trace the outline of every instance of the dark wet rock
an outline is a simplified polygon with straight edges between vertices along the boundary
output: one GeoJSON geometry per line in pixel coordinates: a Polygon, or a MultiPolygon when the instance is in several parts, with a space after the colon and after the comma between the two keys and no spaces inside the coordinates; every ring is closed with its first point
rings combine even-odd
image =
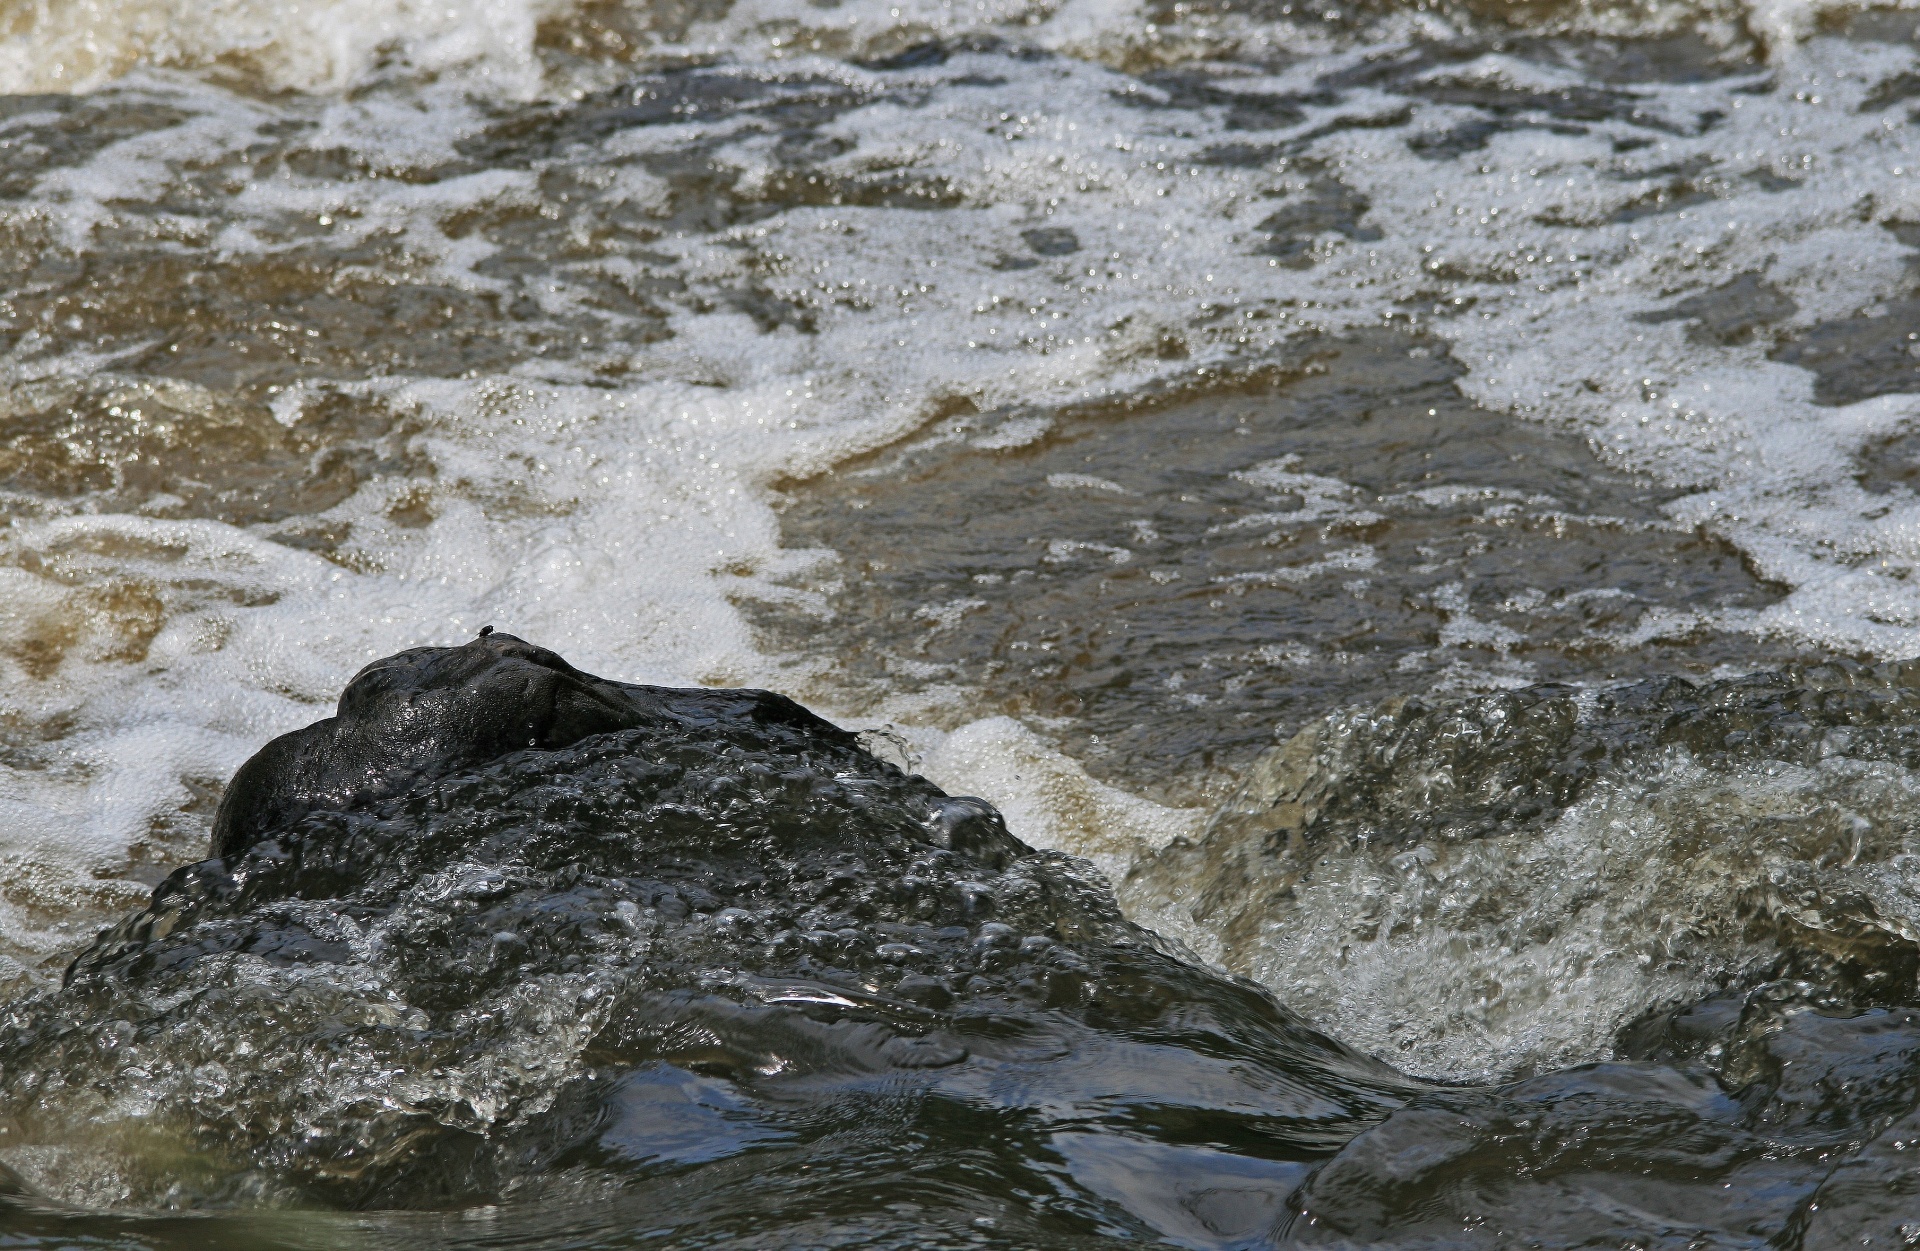
{"type": "Polygon", "coordinates": [[[1215,815],[1202,841],[1274,831],[1313,832],[1318,839],[1387,841],[1397,849],[1431,839],[1451,841],[1486,837],[1550,821],[1610,773],[1663,748],[1682,747],[1703,757],[1818,760],[1837,752],[1920,767],[1920,662],[1874,667],[1839,661],[1828,665],[1700,683],[1673,676],[1595,690],[1550,683],[1453,701],[1396,700],[1368,712],[1338,714],[1308,728],[1258,762],[1239,793],[1215,815]]]}
{"type": "Polygon", "coordinates": [[[1860,1151],[1840,1164],[1796,1212],[1784,1242],[1811,1251],[1835,1251],[1870,1246],[1911,1246],[1920,1241],[1920,1172],[1911,1153],[1920,1148],[1920,1112],[1914,1112],[1890,1124],[1860,1151]]]}
{"type": "Polygon", "coordinates": [[[580,672],[555,653],[490,629],[461,648],[416,648],[373,663],[356,675],[340,696],[337,715],[275,739],[239,769],[222,800],[213,828],[212,853],[223,858],[246,850],[263,835],[314,811],[342,811],[395,794],[415,780],[482,763],[521,748],[558,749],[595,735],[662,722],[688,724],[788,724],[828,742],[851,743],[852,737],[782,696],[759,690],[672,690],[612,682],[580,672]]]}
{"type": "Polygon", "coordinates": [[[1550,1248],[1662,1239],[1657,1245],[1824,1247],[1902,1245],[1913,1227],[1916,1170],[1899,1157],[1920,1132],[1911,1109],[1920,1098],[1920,1014],[1910,1010],[1833,1011],[1808,1000],[1805,985],[1757,987],[1734,1029],[1718,1030],[1721,1045],[1758,1063],[1749,1072],[1631,1063],[1586,1065],[1494,1089],[1442,1091],[1415,1099],[1380,1126],[1361,1135],[1295,1194],[1291,1235],[1302,1243],[1414,1245],[1453,1235],[1446,1245],[1503,1245],[1501,1237],[1550,1248]],[[1496,1236],[1461,1235],[1497,1221],[1496,1236]]]}
{"type": "MultiPolygon", "coordinates": [[[[1646,863],[1605,869],[1585,863],[1589,897],[1643,890],[1688,917],[1683,934],[1661,938],[1660,963],[1734,977],[1816,976],[1857,1006],[1904,1002],[1916,992],[1915,914],[1906,880],[1914,836],[1905,785],[1920,765],[1920,661],[1876,666],[1838,662],[1705,682],[1670,677],[1595,689],[1546,684],[1449,702],[1406,699],[1328,716],[1255,762],[1240,790],[1195,838],[1179,838],[1135,868],[1120,892],[1132,911],[1191,939],[1196,927],[1217,941],[1226,967],[1262,978],[1265,936],[1291,932],[1302,900],[1353,876],[1391,884],[1439,863],[1480,864],[1471,884],[1457,885],[1446,923],[1424,913],[1420,923],[1464,928],[1469,917],[1521,951],[1555,940],[1554,919],[1527,918],[1528,898],[1502,899],[1491,864],[1470,859],[1475,843],[1499,846],[1483,854],[1510,867],[1533,858],[1578,804],[1650,804],[1646,863]],[[1648,883],[1703,893],[1685,904],[1648,883]],[[1780,778],[1778,794],[1761,797],[1756,786],[1780,778]]],[[[1375,942],[1380,915],[1352,917],[1356,945],[1375,942]]],[[[1643,1042],[1642,1055],[1697,1055],[1670,1040],[1643,1042]]],[[[1392,910],[1371,895],[1353,904],[1392,910]]]]}
{"type": "Polygon", "coordinates": [[[862,751],[854,737],[763,691],[666,691],[597,679],[522,641],[497,634],[457,648],[413,650],[368,668],[348,688],[336,717],[275,742],[245,767],[221,818],[222,857],[183,867],[72,965],[64,988],[10,1006],[0,1024],[0,1160],[40,1194],[99,1207],[287,1204],[435,1208],[596,1185],[670,1185],[698,1193],[664,1206],[711,1231],[757,1211],[757,1228],[785,1228],[830,1185],[844,1221],[882,1220],[914,1176],[945,1178],[908,1225],[925,1232],[991,1217],[1048,1246],[1110,1226],[1152,1232],[1106,1178],[1116,1151],[1236,1155],[1293,1180],[1417,1087],[1313,1031],[1251,983],[1216,975],[1119,915],[1107,886],[1082,862],[1023,846],[983,801],[952,797],[862,751]],[[1070,1132],[1077,1143],[1078,1168],[1047,1144],[1070,1132]]]}

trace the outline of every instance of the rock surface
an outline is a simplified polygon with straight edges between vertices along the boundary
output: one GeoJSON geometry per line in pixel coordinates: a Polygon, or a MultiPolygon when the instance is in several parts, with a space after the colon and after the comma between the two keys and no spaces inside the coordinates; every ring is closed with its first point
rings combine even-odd
{"type": "Polygon", "coordinates": [[[1253,984],[1212,974],[1118,913],[1106,884],[1083,863],[1021,845],[983,801],[954,797],[861,751],[854,738],[779,696],[749,691],[670,691],[603,681],[519,640],[495,634],[458,648],[410,651],[362,671],[330,719],[275,741],[242,769],[219,816],[219,857],[182,868],[73,964],[63,990],[12,1006],[0,1028],[1,1159],[40,1194],[101,1207],[314,1203],[338,1207],[441,1207],[700,1173],[706,1218],[721,1225],[782,1202],[809,1208],[835,1195],[883,1224],[903,1178],[972,1176],[903,1226],[924,1232],[990,1218],[1065,1236],[1111,1220],[1094,1197],[1037,1205],[1014,1197],[1057,1190],[1062,1134],[1088,1152],[1244,1153],[1239,1167],[1273,1174],[1250,1221],[1271,1223],[1300,1172],[1398,1104],[1412,1085],[1305,1026],[1253,984]]]}
{"type": "Polygon", "coordinates": [[[335,716],[272,740],[240,769],[224,795],[214,823],[212,853],[222,857],[243,851],[263,835],[313,811],[344,810],[397,793],[414,781],[490,760],[520,748],[560,749],[592,735],[653,724],[782,724],[799,727],[824,741],[850,742],[852,738],[783,696],[758,690],[673,690],[610,681],[578,671],[556,653],[489,628],[471,643],[453,648],[418,647],[372,663],[355,675],[342,694],[335,716]]]}

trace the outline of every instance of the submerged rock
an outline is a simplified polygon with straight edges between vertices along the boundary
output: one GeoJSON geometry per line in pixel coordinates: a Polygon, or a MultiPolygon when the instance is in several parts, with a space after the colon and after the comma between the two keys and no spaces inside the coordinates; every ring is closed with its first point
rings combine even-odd
{"type": "Polygon", "coordinates": [[[1218,1219],[1268,1226],[1304,1169],[1398,1104],[1415,1086],[1310,1029],[1251,983],[1214,974],[1120,915],[1105,884],[1081,862],[1021,845],[982,801],[954,797],[861,751],[853,736],[764,691],[669,691],[599,680],[522,641],[496,634],[455,649],[417,649],[369,667],[346,689],[335,717],[274,741],[241,770],[219,814],[215,858],[182,868],[73,964],[62,990],[12,1006],[0,1031],[1,1159],[42,1195],[99,1206],[171,1207],[252,1203],[422,1208],[701,1175],[700,1198],[676,1200],[690,1221],[789,1220],[834,1196],[852,1216],[927,1231],[984,1218],[1066,1235],[1106,1224],[1156,1228],[1063,1176],[1127,1176],[1143,1151],[1176,1177],[1230,1145],[1240,1174],[1266,1178],[1259,1201],[1218,1219]],[[914,1176],[933,1188],[911,1220],[886,1214],[914,1176]]]}
{"type": "Polygon", "coordinates": [[[1902,1160],[1920,1134],[1920,661],[1869,666],[1843,662],[1694,683],[1677,677],[1597,689],[1546,684],[1443,702],[1408,700],[1331,715],[1265,756],[1205,829],[1138,863],[1119,892],[1131,915],[1181,937],[1228,969],[1257,979],[1332,1034],[1427,1074],[1489,1083],[1426,1091],[1356,1138],[1291,1196],[1293,1241],[1350,1246],[1900,1246],[1920,1242],[1920,1164],[1902,1160]]]}
{"type": "MultiPolygon", "coordinates": [[[[0,1229],[61,1240],[77,1228],[47,1200],[97,1209],[377,1209],[381,1244],[564,1246],[1111,1246],[1148,1239],[1216,1249],[1324,1242],[1342,1246],[1832,1245],[1906,1236],[1919,1177],[1904,1158],[1920,1108],[1920,1018],[1907,971],[1827,985],[1787,977],[1726,987],[1636,1025],[1614,1059],[1477,1088],[1418,1083],[1314,1030],[1255,983],[1219,973],[1120,915],[1108,886],[1083,862],[1020,844],[990,806],[904,774],[793,702],[762,692],[671,691],[604,681],[519,640],[495,634],[459,648],[416,650],[369,667],[351,683],[336,717],[275,741],[243,768],[219,814],[218,857],[182,868],[73,964],[64,987],[7,1006],[0,1030],[0,1229]]],[[[1328,872],[1342,829],[1363,849],[1547,836],[1546,814],[1578,806],[1609,754],[1639,752],[1632,690],[1606,707],[1548,688],[1446,710],[1398,709],[1348,737],[1344,782],[1282,752],[1202,842],[1166,853],[1198,861],[1177,901],[1189,923],[1250,918],[1258,882],[1328,872]]],[[[1756,678],[1677,713],[1682,691],[1659,696],[1661,734],[1812,748],[1820,717],[1882,726],[1847,743],[1891,768],[1912,738],[1886,681],[1859,674],[1844,696],[1756,678]]]]}
{"type": "Polygon", "coordinates": [[[1291,1006],[1348,1041],[1430,1075],[1486,1081],[1603,1056],[1639,1017],[1778,978],[1816,982],[1860,1008],[1914,1003],[1920,929],[1920,662],[1874,666],[1838,663],[1696,683],[1673,677],[1595,689],[1546,684],[1444,702],[1408,700],[1327,716],[1260,760],[1239,792],[1197,837],[1177,840],[1137,866],[1119,891],[1130,916],[1179,938],[1228,969],[1259,980],[1291,1006]]]}
{"type": "Polygon", "coordinates": [[[555,653],[488,628],[461,648],[415,648],[369,665],[354,677],[340,697],[337,715],[275,739],[242,766],[227,789],[214,820],[212,854],[228,858],[311,811],[350,809],[397,793],[417,780],[488,761],[520,748],[561,749],[589,736],[653,724],[782,724],[803,729],[823,742],[851,743],[852,738],[783,696],[758,690],[671,690],[610,681],[582,673],[555,653]]]}

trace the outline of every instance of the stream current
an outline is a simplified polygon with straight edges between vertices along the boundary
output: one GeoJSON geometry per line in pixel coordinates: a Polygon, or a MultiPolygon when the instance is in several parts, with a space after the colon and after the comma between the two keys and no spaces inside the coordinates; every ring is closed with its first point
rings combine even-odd
{"type": "Polygon", "coordinates": [[[1276,0],[302,0],[40,2],[0,7],[0,1170],[0,1238],[22,1246],[1371,1246],[1920,1246],[1920,447],[1920,12],[1847,3],[1281,3],[1276,0]],[[333,870],[202,861],[226,783],[268,739],[322,718],[361,666],[407,647],[459,644],[490,623],[629,683],[778,689],[861,738],[628,729],[419,780],[413,795],[285,834],[333,870]],[[972,869],[927,851],[949,796],[984,797],[1022,847],[972,869]]]}

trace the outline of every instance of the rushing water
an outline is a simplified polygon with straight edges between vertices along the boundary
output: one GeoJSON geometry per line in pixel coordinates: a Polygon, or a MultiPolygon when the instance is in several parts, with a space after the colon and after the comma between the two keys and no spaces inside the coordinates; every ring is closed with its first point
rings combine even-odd
{"type": "MultiPolygon", "coordinates": [[[[0,991],[11,1001],[0,1163],[20,1180],[0,1229],[29,1245],[1348,1245],[1876,1246],[1920,1242],[1920,13],[1852,4],[1279,3],[1278,0],[40,0],[0,7],[0,991]],[[610,676],[671,686],[769,686],[870,733],[863,740],[947,793],[980,795],[1031,845],[1091,860],[1121,908],[1220,970],[1258,982],[1301,1019],[1178,1049],[1353,1082],[1337,1133],[1275,1145],[1226,1086],[1181,1095],[1202,1125],[1125,1119],[1145,1017],[1026,1026],[1079,1032],[1053,1067],[971,1088],[980,1062],[906,1081],[894,1105],[825,1062],[814,1084],[589,1044],[579,1020],[550,1049],[626,1093],[528,1112],[393,1091],[382,1069],[490,1089],[500,1057],[546,1045],[504,1026],[461,1064],[398,1048],[299,1076],[312,1038],[257,1008],[200,1016],[176,1055],[145,1036],[115,1042],[111,1000],[59,988],[64,969],[181,865],[202,859],[223,788],[271,736],[325,716],[362,665],[407,646],[461,642],[488,622],[610,676]],[[393,1102],[503,1153],[442,1194],[405,1171],[320,1182],[299,1154],[254,1157],[245,1134],[393,1102]],[[903,1174],[875,1163],[908,1139],[861,1135],[910,1102],[926,1149],[903,1174]],[[238,1047],[257,1078],[240,1106],[191,1076],[238,1047]],[[106,1050],[52,1054],[46,1020],[106,1050]]],[[[330,955],[332,1008],[385,1029],[437,1012],[426,955],[330,955]]],[[[356,926],[426,925],[452,861],[338,905],[356,926]]],[[[576,932],[502,964],[553,1029],[576,932]]],[[[587,960],[706,984],[635,935],[587,960]]],[[[1176,944],[1098,937],[1089,959],[1181,961],[1176,944]]],[[[501,765],[503,795],[602,764],[501,765]]],[[[1240,986],[1197,968],[1170,975],[1200,1007],[1240,986]]],[[[595,861],[574,867],[628,885],[664,869],[595,861]]]]}

